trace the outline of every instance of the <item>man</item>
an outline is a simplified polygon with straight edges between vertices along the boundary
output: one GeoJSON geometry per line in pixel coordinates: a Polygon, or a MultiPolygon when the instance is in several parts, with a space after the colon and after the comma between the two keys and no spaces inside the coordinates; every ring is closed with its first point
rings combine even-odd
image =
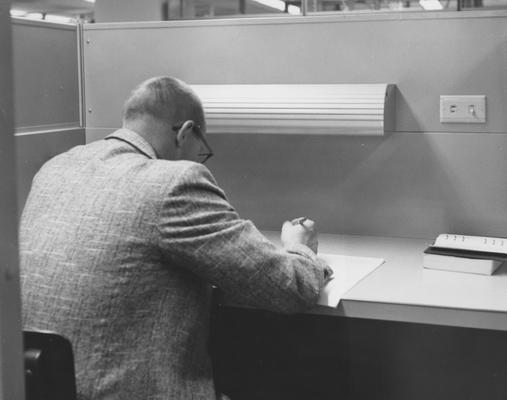
{"type": "Polygon", "coordinates": [[[24,328],[53,330],[69,338],[74,348],[79,399],[211,399],[215,396],[210,361],[206,348],[211,285],[215,285],[239,302],[280,312],[298,312],[314,305],[330,270],[316,258],[316,236],[312,221],[295,220],[284,224],[282,231],[283,248],[274,247],[249,221],[240,219],[206,167],[196,162],[213,154],[204,136],[205,121],[201,102],[187,85],[173,78],[159,77],[143,82],[126,101],[122,128],[100,141],[74,148],[48,161],[36,175],[22,216],[20,234],[24,328]]]}

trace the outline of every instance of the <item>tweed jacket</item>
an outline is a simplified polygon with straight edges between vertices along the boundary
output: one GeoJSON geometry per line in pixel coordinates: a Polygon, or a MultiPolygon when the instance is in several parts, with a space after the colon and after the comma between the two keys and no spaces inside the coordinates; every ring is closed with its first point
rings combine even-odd
{"type": "Polygon", "coordinates": [[[166,399],[214,399],[215,393],[207,344],[211,285],[217,286],[239,302],[279,312],[295,312],[315,305],[324,277],[324,266],[310,249],[303,245],[288,249],[279,248],[267,240],[250,221],[241,219],[230,204],[207,168],[195,162],[160,160],[147,142],[132,130],[120,129],[103,140],[74,148],[49,160],[36,175],[22,215],[20,229],[21,273],[24,327],[56,331],[70,339],[74,348],[79,399],[161,400],[166,399]]]}

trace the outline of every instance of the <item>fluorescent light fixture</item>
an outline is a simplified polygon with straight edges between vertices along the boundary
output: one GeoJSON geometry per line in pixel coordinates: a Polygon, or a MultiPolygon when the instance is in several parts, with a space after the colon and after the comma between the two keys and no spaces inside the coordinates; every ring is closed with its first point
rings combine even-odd
{"type": "Polygon", "coordinates": [[[11,9],[10,11],[10,15],[13,17],[25,17],[27,15],[26,11],[19,10],[15,9],[11,9]]]}
{"type": "Polygon", "coordinates": [[[442,10],[443,8],[442,4],[438,1],[440,0],[419,0],[419,3],[421,7],[425,10],[442,10]]]}
{"type": "Polygon", "coordinates": [[[387,84],[332,84],[328,85],[292,84],[226,85],[191,85],[202,101],[206,115],[208,133],[224,133],[239,134],[244,133],[289,134],[382,135],[393,130],[395,95],[394,86],[387,84]]]}
{"type": "Polygon", "coordinates": [[[301,13],[301,8],[293,5],[289,5],[288,8],[288,13],[292,15],[300,15],[301,13]]]}
{"type": "Polygon", "coordinates": [[[68,17],[59,15],[47,14],[45,18],[46,21],[58,23],[73,23],[76,21],[72,18],[68,17]]]}
{"type": "Polygon", "coordinates": [[[86,2],[91,3],[95,3],[96,0],[83,0],[86,2]]]}
{"type": "MultiPolygon", "coordinates": [[[[265,6],[270,7],[276,9],[280,11],[285,11],[286,6],[284,1],[280,0],[253,0],[256,2],[265,6]]],[[[301,15],[301,8],[290,4],[287,8],[288,13],[292,15],[301,15]]]]}
{"type": "Polygon", "coordinates": [[[42,20],[43,18],[43,14],[41,13],[27,13],[25,16],[26,18],[31,19],[38,20],[42,20]]]}
{"type": "Polygon", "coordinates": [[[285,11],[285,2],[280,0],[253,0],[256,2],[265,6],[277,9],[281,11],[285,11]]]}

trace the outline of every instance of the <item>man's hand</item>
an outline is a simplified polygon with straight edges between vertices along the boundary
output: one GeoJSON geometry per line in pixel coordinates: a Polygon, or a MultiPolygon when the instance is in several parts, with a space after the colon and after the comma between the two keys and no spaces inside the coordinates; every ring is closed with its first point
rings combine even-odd
{"type": "Polygon", "coordinates": [[[288,247],[297,244],[302,244],[308,246],[313,252],[317,253],[318,247],[318,235],[314,221],[311,220],[305,217],[297,218],[291,221],[287,221],[283,224],[281,234],[281,241],[284,247],[288,247]]]}

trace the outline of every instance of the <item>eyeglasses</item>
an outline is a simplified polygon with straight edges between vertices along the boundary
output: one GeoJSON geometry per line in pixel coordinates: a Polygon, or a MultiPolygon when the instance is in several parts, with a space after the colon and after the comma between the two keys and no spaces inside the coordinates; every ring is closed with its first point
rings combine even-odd
{"type": "MultiPolygon", "coordinates": [[[[203,164],[210,158],[214,155],[214,154],[199,125],[192,121],[193,123],[192,129],[195,134],[200,141],[201,141],[204,146],[206,150],[207,151],[203,153],[199,153],[198,156],[203,158],[200,161],[201,164],[203,164]]],[[[178,131],[182,128],[183,124],[182,122],[182,124],[174,125],[172,128],[173,130],[178,131]]]]}

